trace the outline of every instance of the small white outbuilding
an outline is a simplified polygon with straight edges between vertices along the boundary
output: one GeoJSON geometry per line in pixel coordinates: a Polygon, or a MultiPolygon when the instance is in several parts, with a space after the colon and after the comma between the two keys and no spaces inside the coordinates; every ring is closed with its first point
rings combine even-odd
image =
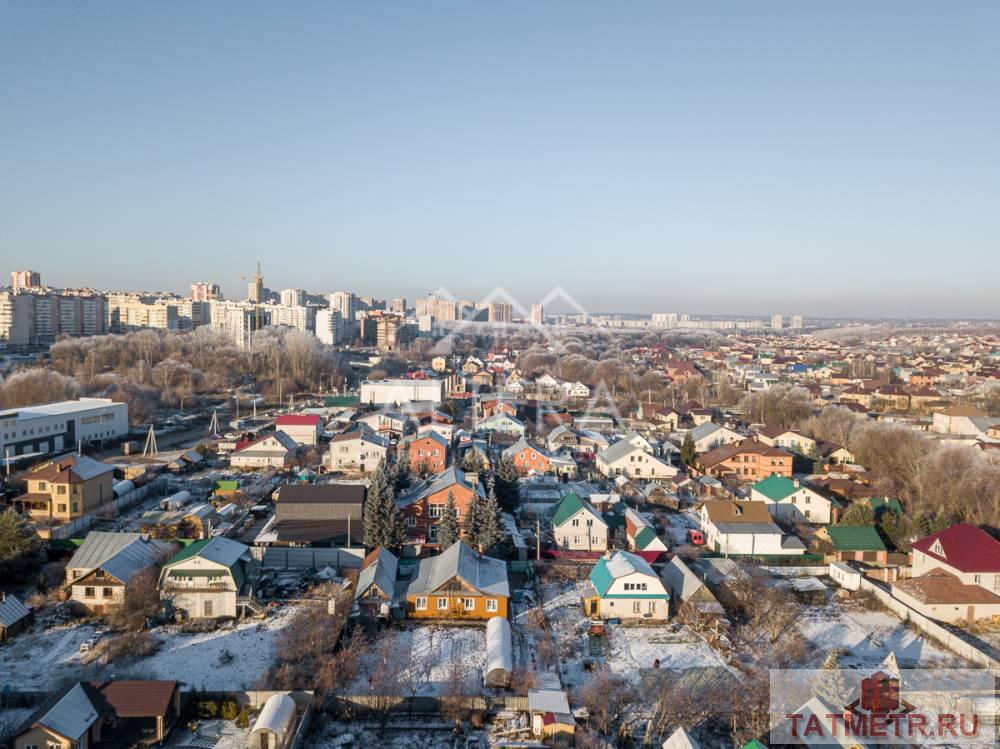
{"type": "Polygon", "coordinates": [[[296,712],[296,704],[288,694],[275,694],[267,700],[250,733],[248,741],[248,749],[284,749],[289,739],[295,722],[296,712]]]}
{"type": "Polygon", "coordinates": [[[511,625],[507,619],[498,615],[487,620],[486,631],[486,663],[484,669],[484,684],[489,687],[505,687],[509,685],[513,666],[511,625]]]}

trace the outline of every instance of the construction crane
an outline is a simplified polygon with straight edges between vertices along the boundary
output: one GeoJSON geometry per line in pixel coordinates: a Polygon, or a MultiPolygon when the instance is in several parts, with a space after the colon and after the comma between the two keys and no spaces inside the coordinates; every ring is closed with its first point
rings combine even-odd
{"type": "Polygon", "coordinates": [[[260,261],[257,261],[257,267],[256,274],[252,276],[237,274],[238,279],[239,278],[253,283],[250,301],[254,302],[254,330],[261,330],[262,315],[261,304],[263,300],[263,279],[260,261]]]}

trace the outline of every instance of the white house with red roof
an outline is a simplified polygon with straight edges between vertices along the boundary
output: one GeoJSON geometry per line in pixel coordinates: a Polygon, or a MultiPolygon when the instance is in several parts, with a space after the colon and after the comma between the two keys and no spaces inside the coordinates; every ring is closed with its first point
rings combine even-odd
{"type": "Polygon", "coordinates": [[[986,618],[1000,618],[1000,542],[980,528],[963,522],[912,543],[911,577],[894,583],[892,589],[893,596],[928,617],[947,622],[971,622],[986,618]]]}
{"type": "Polygon", "coordinates": [[[267,434],[251,442],[239,444],[230,457],[230,463],[233,468],[248,469],[259,469],[273,467],[280,469],[287,468],[299,450],[299,445],[290,437],[281,431],[275,431],[267,434]]]}
{"type": "Polygon", "coordinates": [[[319,438],[323,428],[322,420],[319,415],[307,414],[285,414],[275,417],[276,429],[282,431],[300,445],[307,445],[312,446],[318,444],[319,438]]]}

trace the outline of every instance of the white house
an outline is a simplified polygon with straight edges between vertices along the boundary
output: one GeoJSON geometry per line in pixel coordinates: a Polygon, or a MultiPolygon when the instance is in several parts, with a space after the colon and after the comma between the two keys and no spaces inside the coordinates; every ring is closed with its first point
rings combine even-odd
{"type": "Polygon", "coordinates": [[[135,576],[159,562],[175,549],[174,545],[137,533],[91,531],[67,564],[65,586],[70,591],[69,598],[87,607],[91,611],[101,615],[124,601],[125,588],[135,576]]]}
{"type": "Polygon", "coordinates": [[[807,455],[817,449],[817,441],[795,430],[778,427],[767,427],[758,431],[758,439],[766,444],[776,447],[783,448],[803,455],[807,455]]]}
{"type": "Polygon", "coordinates": [[[254,606],[251,581],[253,565],[249,547],[225,537],[219,536],[213,539],[194,542],[164,564],[160,576],[161,598],[172,600],[174,608],[185,613],[192,618],[235,618],[242,608],[254,606]]]}
{"type": "Polygon", "coordinates": [[[390,442],[383,437],[378,436],[366,428],[337,435],[331,440],[326,462],[328,470],[367,473],[373,472],[381,461],[386,460],[390,442]]]}
{"type": "Polygon", "coordinates": [[[772,519],[767,507],[762,501],[706,500],[702,506],[700,516],[701,528],[706,537],[706,544],[709,549],[727,554],[762,556],[779,555],[802,555],[805,551],[805,547],[801,540],[794,536],[785,536],[772,519]]]}
{"type": "Polygon", "coordinates": [[[833,522],[835,511],[840,509],[839,504],[796,480],[774,474],[751,486],[751,500],[763,502],[767,507],[771,516],[776,519],[817,524],[828,524],[833,522]]]}
{"type": "Polygon", "coordinates": [[[287,414],[277,416],[275,420],[276,429],[283,432],[300,445],[313,446],[317,444],[323,427],[321,417],[314,414],[287,414]]]}
{"type": "Polygon", "coordinates": [[[444,380],[432,379],[388,379],[376,381],[366,381],[361,384],[359,399],[361,404],[378,406],[389,405],[399,405],[415,401],[431,401],[436,404],[440,404],[444,398],[444,380]]]}
{"type": "Polygon", "coordinates": [[[257,469],[271,467],[282,469],[288,466],[292,457],[298,452],[300,446],[295,441],[283,432],[277,431],[268,434],[248,444],[239,447],[232,454],[230,458],[230,465],[235,468],[246,469],[257,469]]]}
{"type": "Polygon", "coordinates": [[[607,477],[624,476],[631,479],[652,479],[671,478],[678,473],[678,469],[646,452],[641,448],[626,440],[621,440],[598,452],[596,456],[596,468],[603,475],[607,477]]]}
{"type": "Polygon", "coordinates": [[[583,383],[577,381],[573,383],[563,383],[563,389],[567,397],[578,399],[585,399],[590,397],[591,389],[583,383]]]}
{"type": "Polygon", "coordinates": [[[553,533],[557,547],[566,550],[603,552],[607,550],[608,538],[608,526],[601,515],[590,503],[572,492],[565,495],[556,507],[552,520],[553,533]]]}
{"type": "Polygon", "coordinates": [[[584,599],[585,614],[590,617],[605,619],[613,618],[639,620],[667,621],[669,614],[669,595],[663,583],[649,564],[642,557],[629,552],[619,551],[609,558],[601,557],[590,574],[590,590],[584,599]]]}
{"type": "Polygon", "coordinates": [[[519,437],[525,435],[525,425],[520,420],[505,413],[499,412],[479,422],[476,427],[476,432],[492,432],[500,434],[514,435],[519,437]]]}
{"type": "Polygon", "coordinates": [[[696,452],[700,454],[719,446],[741,442],[746,437],[728,428],[712,422],[706,422],[691,430],[689,433],[694,443],[696,452]]]}

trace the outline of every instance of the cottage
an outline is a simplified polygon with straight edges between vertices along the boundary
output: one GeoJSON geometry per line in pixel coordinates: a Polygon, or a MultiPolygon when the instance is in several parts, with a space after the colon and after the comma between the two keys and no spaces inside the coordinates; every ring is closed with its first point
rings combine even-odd
{"type": "Polygon", "coordinates": [[[817,534],[817,538],[829,540],[833,548],[832,561],[861,561],[871,564],[886,564],[888,560],[888,551],[876,528],[869,526],[853,526],[835,525],[821,529],[817,534]]]}
{"type": "Polygon", "coordinates": [[[142,572],[153,567],[172,553],[176,546],[139,533],[130,533],[91,531],[66,565],[64,587],[68,590],[70,599],[84,606],[93,613],[102,614],[124,602],[125,589],[129,582],[142,572]]]}
{"type": "Polygon", "coordinates": [[[275,425],[277,429],[285,434],[298,444],[304,446],[316,446],[323,429],[322,419],[319,415],[311,414],[284,414],[276,416],[275,425]]]}
{"type": "Polygon", "coordinates": [[[355,603],[362,613],[372,616],[390,617],[397,604],[396,580],[398,571],[398,558],[387,549],[380,547],[371,552],[365,559],[362,564],[355,593],[355,603]]]}
{"type": "Polygon", "coordinates": [[[75,454],[69,454],[45,463],[28,474],[26,478],[27,492],[13,499],[14,508],[36,520],[50,519],[67,522],[92,512],[113,499],[114,468],[86,456],[75,454]]]}
{"type": "Polygon", "coordinates": [[[663,553],[667,551],[667,546],[657,535],[651,523],[643,516],[631,508],[626,508],[625,514],[626,537],[632,550],[650,562],[656,562],[663,553]]]}
{"type": "Polygon", "coordinates": [[[779,427],[767,427],[758,431],[758,437],[761,442],[772,446],[786,449],[790,451],[804,455],[812,454],[818,449],[816,440],[809,437],[798,431],[779,427]]]}
{"type": "Polygon", "coordinates": [[[460,523],[469,509],[474,497],[486,499],[486,492],[479,480],[478,474],[468,473],[453,465],[444,471],[412,485],[397,498],[397,504],[403,513],[407,532],[407,543],[416,547],[415,552],[425,545],[436,549],[440,524],[450,495],[454,500],[457,517],[460,523]]]}
{"type": "Polygon", "coordinates": [[[816,524],[828,524],[835,521],[841,508],[840,503],[826,497],[808,486],[800,484],[799,480],[777,475],[772,475],[754,484],[751,488],[751,500],[760,501],[767,505],[770,515],[775,519],[794,522],[806,522],[816,524]]]}
{"type": "Polygon", "coordinates": [[[334,436],[330,443],[326,463],[328,470],[333,471],[355,472],[363,474],[373,473],[381,462],[386,461],[389,448],[389,440],[377,435],[368,428],[361,428],[334,436]]]}
{"type": "Polygon", "coordinates": [[[745,483],[757,481],[771,475],[776,474],[791,478],[793,470],[793,456],[782,449],[770,446],[751,437],[739,443],[724,445],[713,449],[699,456],[698,463],[702,470],[712,476],[720,477],[728,474],[745,483]]]}
{"type": "Polygon", "coordinates": [[[705,534],[707,546],[715,551],[727,554],[758,556],[781,555],[799,555],[805,552],[805,545],[796,536],[785,536],[772,519],[767,507],[763,502],[753,501],[708,500],[703,503],[700,514],[701,528],[705,534]]]}
{"type": "Polygon", "coordinates": [[[565,550],[603,552],[608,548],[608,526],[603,517],[590,502],[581,498],[573,491],[565,495],[556,507],[552,519],[553,534],[557,547],[565,550]]]}
{"type": "Polygon", "coordinates": [[[33,613],[30,607],[24,604],[15,595],[0,592],[0,642],[7,641],[26,629],[33,622],[33,613]]]}
{"type": "Polygon", "coordinates": [[[689,432],[697,453],[703,453],[722,445],[738,443],[744,440],[745,436],[731,429],[712,422],[705,422],[696,427],[689,432]]]}
{"type": "Polygon", "coordinates": [[[630,552],[619,551],[609,558],[603,556],[590,573],[590,591],[583,601],[585,615],[603,619],[620,619],[666,621],[669,616],[669,595],[663,583],[650,566],[643,558],[630,552]]]}
{"type": "Polygon", "coordinates": [[[596,468],[603,475],[607,477],[623,476],[630,479],[652,479],[671,478],[679,472],[677,468],[654,456],[627,440],[621,440],[596,454],[596,468]]]}
{"type": "Polygon", "coordinates": [[[235,468],[244,469],[260,469],[272,467],[282,470],[288,468],[299,449],[299,445],[290,437],[280,430],[263,436],[246,444],[238,446],[230,458],[230,465],[235,468]]]}
{"type": "Polygon", "coordinates": [[[672,614],[694,624],[707,624],[716,628],[725,621],[725,612],[721,604],[709,588],[680,557],[675,555],[663,568],[662,578],[670,596],[672,614]]]}
{"type": "Polygon", "coordinates": [[[249,547],[222,536],[192,543],[163,565],[160,577],[161,598],[172,599],[174,608],[190,617],[211,619],[234,618],[242,611],[255,609],[252,579],[255,565],[251,557],[249,547]]]}
{"type": "Polygon", "coordinates": [[[496,616],[507,617],[509,588],[505,561],[486,556],[481,556],[463,541],[457,541],[440,555],[419,560],[413,579],[407,587],[405,596],[408,616],[414,618],[487,620],[496,616]]]}
{"type": "Polygon", "coordinates": [[[492,433],[517,437],[523,437],[525,433],[525,426],[523,422],[516,418],[505,413],[498,413],[479,422],[476,426],[476,431],[480,433],[492,433]]]}
{"type": "Polygon", "coordinates": [[[409,436],[400,441],[397,451],[406,451],[410,470],[421,475],[443,472],[447,467],[449,460],[450,446],[448,441],[438,433],[432,432],[409,436]]]}

